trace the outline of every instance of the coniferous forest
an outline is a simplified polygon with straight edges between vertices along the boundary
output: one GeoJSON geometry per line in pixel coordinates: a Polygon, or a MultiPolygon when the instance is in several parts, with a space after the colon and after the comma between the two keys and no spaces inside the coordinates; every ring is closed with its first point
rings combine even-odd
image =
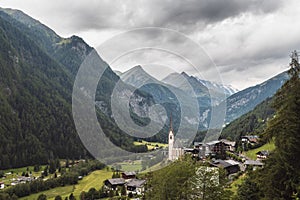
{"type": "Polygon", "coordinates": [[[300,146],[300,126],[299,122],[300,118],[300,90],[299,67],[299,63],[294,60],[291,62],[295,62],[296,67],[290,69],[291,78],[276,94],[272,106],[276,110],[275,115],[269,122],[266,129],[263,134],[267,140],[273,140],[274,138],[276,148],[265,162],[265,167],[261,169],[249,174],[249,176],[240,187],[238,191],[238,199],[296,199],[300,197],[300,164],[299,160],[300,146]]]}

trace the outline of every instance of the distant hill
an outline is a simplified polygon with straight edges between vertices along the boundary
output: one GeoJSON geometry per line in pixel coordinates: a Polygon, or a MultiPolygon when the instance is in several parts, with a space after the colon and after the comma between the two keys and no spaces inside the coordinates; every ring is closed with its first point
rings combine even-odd
{"type": "Polygon", "coordinates": [[[268,120],[272,118],[274,116],[275,112],[275,111],[271,106],[273,98],[268,98],[259,104],[252,110],[238,118],[233,121],[225,127],[222,131],[221,138],[229,139],[232,140],[237,141],[239,140],[241,136],[248,135],[261,135],[266,127],[268,120]]]}
{"type": "Polygon", "coordinates": [[[289,78],[287,72],[283,72],[264,82],[255,86],[247,88],[232,95],[226,99],[227,109],[226,118],[226,122],[230,122],[248,112],[252,110],[259,104],[268,98],[273,96],[289,78]]]}

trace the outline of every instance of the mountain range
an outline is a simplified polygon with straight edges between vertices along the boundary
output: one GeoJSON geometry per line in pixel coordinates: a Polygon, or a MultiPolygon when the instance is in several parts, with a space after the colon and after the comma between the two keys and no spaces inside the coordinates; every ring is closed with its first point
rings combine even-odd
{"type": "MultiPolygon", "coordinates": [[[[0,9],[0,137],[0,165],[2,169],[46,163],[50,158],[80,158],[91,156],[82,144],[76,131],[72,115],[72,87],[78,70],[81,64],[93,48],[86,44],[82,38],[75,36],[68,38],[62,38],[51,29],[20,11],[9,9],[0,9]]],[[[216,109],[220,105],[226,103],[227,114],[226,121],[228,123],[250,111],[277,91],[288,78],[287,73],[282,73],[260,84],[238,92],[232,88],[200,79],[189,75],[184,72],[180,74],[174,73],[160,81],[152,77],[143,70],[141,66],[137,66],[124,73],[114,73],[106,63],[102,61],[107,67],[98,84],[96,94],[97,116],[106,135],[113,143],[129,151],[138,152],[146,150],[133,145],[133,141],[138,139],[130,136],[120,129],[116,123],[111,108],[111,95],[117,82],[121,82],[122,90],[119,94],[121,98],[136,90],[130,102],[130,111],[133,121],[138,124],[147,125],[150,107],[155,104],[161,104],[166,110],[165,115],[157,115],[152,119],[157,122],[167,122],[162,130],[155,136],[148,140],[166,142],[170,116],[174,117],[174,127],[175,133],[181,127],[188,133],[191,128],[199,123],[198,130],[205,130],[210,122],[210,113],[213,105],[216,109]],[[199,110],[195,109],[195,101],[199,106],[199,110]],[[193,115],[196,110],[197,116],[193,115]]]]}
{"type": "MultiPolygon", "coordinates": [[[[142,66],[136,66],[123,73],[119,72],[118,73],[124,82],[137,87],[149,82],[154,82],[161,85],[168,84],[182,91],[186,96],[195,96],[198,100],[199,105],[205,105],[201,108],[208,110],[208,115],[201,121],[207,128],[209,121],[211,103],[218,110],[218,106],[226,104],[226,114],[225,123],[229,123],[255,108],[259,104],[268,98],[273,96],[276,92],[289,78],[288,72],[281,73],[255,86],[247,88],[241,91],[236,90],[232,87],[203,80],[197,77],[191,76],[184,72],[180,73],[172,73],[160,81],[156,79],[143,70],[142,66]]],[[[150,93],[155,91],[147,90],[150,93]]]]}

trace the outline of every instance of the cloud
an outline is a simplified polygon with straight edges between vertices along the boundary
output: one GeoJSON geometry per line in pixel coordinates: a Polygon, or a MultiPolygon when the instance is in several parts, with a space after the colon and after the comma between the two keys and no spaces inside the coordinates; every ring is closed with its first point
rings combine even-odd
{"type": "Polygon", "coordinates": [[[275,0],[271,2],[266,0],[252,0],[248,1],[232,0],[189,0],[185,1],[179,0],[141,0],[137,1],[125,0],[106,0],[98,1],[94,0],[82,1],[67,0],[61,1],[57,0],[51,1],[26,0],[26,4],[16,0],[11,0],[10,5],[21,5],[27,10],[29,9],[37,14],[45,16],[45,20],[55,24],[56,23],[63,24],[64,28],[71,31],[97,29],[124,29],[151,26],[165,27],[177,30],[193,29],[198,25],[202,26],[221,21],[228,18],[234,17],[244,12],[257,13],[268,13],[276,10],[281,6],[281,1],[275,0]]]}
{"type": "Polygon", "coordinates": [[[291,1],[272,13],[268,13],[263,15],[258,15],[251,13],[244,13],[236,17],[224,20],[207,27],[197,34],[198,42],[204,46],[219,67],[225,82],[235,82],[237,87],[243,88],[247,86],[253,85],[266,79],[278,73],[288,69],[289,57],[289,53],[295,49],[299,49],[300,45],[300,27],[292,23],[300,19],[300,13],[294,12],[294,8],[299,6],[298,1],[291,1]],[[239,77],[246,79],[253,80],[253,82],[246,85],[239,77]],[[236,83],[238,81],[234,79],[239,79],[240,85],[236,83]]]}
{"type": "MultiPolygon", "coordinates": [[[[245,1],[237,0],[150,0],[131,1],[127,0],[101,0],[76,1],[71,0],[59,1],[26,0],[26,3],[18,0],[5,0],[0,2],[0,6],[18,8],[46,24],[65,37],[76,34],[82,37],[90,44],[95,47],[113,36],[133,28],[148,27],[162,27],[176,30],[184,34],[202,46],[205,51],[213,60],[217,66],[223,79],[226,84],[231,84],[240,89],[256,84],[286,69],[289,61],[288,54],[294,49],[299,49],[300,43],[300,26],[296,25],[300,18],[300,13],[296,10],[300,5],[299,0],[291,0],[287,2],[280,0],[249,0],[245,1]]],[[[179,37],[167,35],[160,35],[152,31],[144,31],[139,34],[129,36],[124,40],[116,40],[114,44],[99,51],[100,55],[111,50],[113,56],[122,53],[127,45],[145,47],[162,43],[175,50],[180,47],[184,57],[199,57],[199,52],[195,52],[179,37]]],[[[164,53],[156,51],[153,55],[156,60],[155,64],[159,64],[171,66],[194,73],[183,63],[164,53]]],[[[140,52],[122,59],[127,67],[132,63],[144,62],[148,64],[153,61],[146,52],[140,52]]],[[[214,73],[208,64],[206,67],[208,79],[214,79],[214,73]]],[[[200,57],[197,62],[201,62],[200,57]]]]}

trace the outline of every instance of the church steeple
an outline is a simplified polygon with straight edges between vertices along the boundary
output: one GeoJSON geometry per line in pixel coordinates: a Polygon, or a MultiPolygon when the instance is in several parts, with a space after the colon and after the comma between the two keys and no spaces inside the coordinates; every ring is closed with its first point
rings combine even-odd
{"type": "Polygon", "coordinates": [[[168,130],[173,132],[172,121],[172,114],[171,112],[170,119],[170,130],[168,130]]]}
{"type": "Polygon", "coordinates": [[[170,125],[169,129],[168,142],[168,156],[169,160],[174,160],[174,152],[173,148],[174,144],[174,136],[173,132],[172,119],[172,113],[170,116],[170,125]]]}

